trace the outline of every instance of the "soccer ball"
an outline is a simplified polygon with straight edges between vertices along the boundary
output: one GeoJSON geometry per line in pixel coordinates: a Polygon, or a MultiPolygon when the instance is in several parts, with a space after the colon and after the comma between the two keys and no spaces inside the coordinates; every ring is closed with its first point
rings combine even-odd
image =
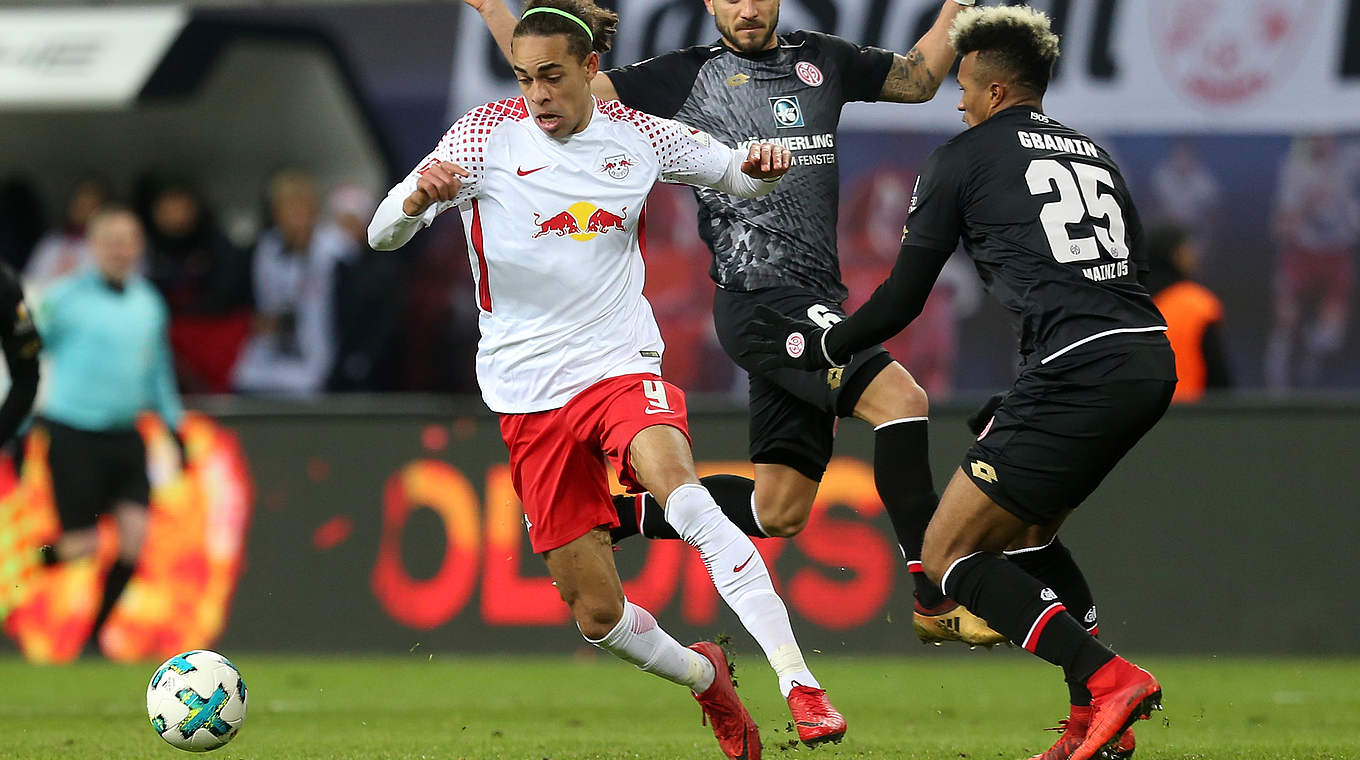
{"type": "Polygon", "coordinates": [[[215,749],[226,744],[236,735],[244,721],[247,710],[247,693],[245,684],[237,668],[221,654],[205,650],[193,650],[175,656],[164,663],[154,672],[147,689],[147,709],[152,727],[166,742],[180,749],[199,752],[215,749]]]}

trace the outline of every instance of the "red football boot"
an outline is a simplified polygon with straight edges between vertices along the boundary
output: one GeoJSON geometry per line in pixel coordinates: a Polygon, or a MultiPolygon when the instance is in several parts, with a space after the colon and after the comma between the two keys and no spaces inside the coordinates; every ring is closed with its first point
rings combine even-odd
{"type": "Polygon", "coordinates": [[[1147,718],[1153,709],[1160,709],[1162,692],[1160,684],[1151,674],[1120,657],[1116,657],[1099,669],[1087,680],[1086,685],[1092,695],[1090,723],[1085,738],[1072,754],[1070,760],[1089,760],[1094,757],[1110,758],[1118,750],[1126,731],[1138,720],[1147,718]]]}
{"type": "Polygon", "coordinates": [[[699,642],[688,647],[709,659],[714,666],[716,673],[713,683],[703,693],[694,695],[702,708],[706,721],[710,724],[725,756],[731,760],[759,760],[761,756],[761,744],[757,726],[740,700],[732,680],[726,656],[719,646],[711,642],[699,642]]]}
{"type": "Polygon", "coordinates": [[[1136,746],[1134,733],[1132,727],[1128,727],[1122,734],[1113,748],[1107,750],[1107,756],[1113,760],[1129,760],[1133,757],[1136,746]]]}
{"type": "Polygon", "coordinates": [[[798,685],[793,688],[786,699],[800,740],[809,747],[828,741],[839,742],[846,732],[847,726],[845,719],[829,702],[824,689],[798,685]]]}
{"type": "MultiPolygon", "coordinates": [[[[1058,726],[1047,730],[1063,732],[1053,746],[1043,753],[1032,756],[1029,760],[1068,760],[1085,739],[1091,716],[1091,707],[1072,705],[1068,719],[1060,720],[1058,726]]],[[[1134,755],[1135,741],[1131,727],[1123,733],[1113,750],[1109,751],[1109,757],[1113,760],[1128,760],[1134,755]]]]}
{"type": "Polygon", "coordinates": [[[1059,726],[1047,730],[1053,730],[1062,732],[1057,741],[1045,752],[1032,756],[1029,760],[1068,760],[1085,739],[1090,720],[1091,710],[1089,706],[1071,705],[1068,719],[1059,721],[1059,726]]]}

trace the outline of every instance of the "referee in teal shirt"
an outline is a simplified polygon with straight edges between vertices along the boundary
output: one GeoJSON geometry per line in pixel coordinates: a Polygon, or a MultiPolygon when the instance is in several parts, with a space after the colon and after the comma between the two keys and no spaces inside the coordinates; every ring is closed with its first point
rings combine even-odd
{"type": "Polygon", "coordinates": [[[134,423],[143,410],[157,411],[172,430],[178,429],[184,412],[177,391],[168,338],[168,311],[158,291],[137,270],[146,244],[139,219],[124,207],[107,207],[94,215],[87,229],[94,265],[54,284],[44,296],[38,311],[38,326],[53,374],[40,414],[50,439],[48,458],[56,505],[63,531],[56,545],[43,548],[44,562],[51,564],[91,555],[97,548],[96,520],[101,513],[114,515],[118,529],[118,556],[108,574],[92,634],[97,637],[133,572],[146,534],[150,490],[145,447],[134,423]]]}

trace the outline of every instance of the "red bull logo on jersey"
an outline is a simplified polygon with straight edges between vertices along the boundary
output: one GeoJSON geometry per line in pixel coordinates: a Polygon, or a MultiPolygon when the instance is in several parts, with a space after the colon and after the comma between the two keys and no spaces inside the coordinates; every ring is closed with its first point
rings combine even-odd
{"type": "Polygon", "coordinates": [[[535,239],[551,234],[557,237],[568,237],[580,241],[589,241],[598,235],[616,231],[626,231],[627,207],[623,207],[617,214],[585,201],[581,201],[573,204],[566,210],[545,218],[539,213],[534,213],[534,223],[539,229],[531,236],[535,239]]]}
{"type": "Polygon", "coordinates": [[[616,180],[621,180],[627,177],[631,167],[636,165],[637,161],[623,154],[621,154],[605,158],[599,171],[607,173],[612,178],[616,180]]]}
{"type": "Polygon", "coordinates": [[[554,232],[559,237],[570,234],[575,235],[581,232],[581,228],[574,216],[569,211],[563,211],[545,220],[541,219],[538,213],[534,214],[534,222],[539,228],[532,238],[538,238],[554,232]]]}

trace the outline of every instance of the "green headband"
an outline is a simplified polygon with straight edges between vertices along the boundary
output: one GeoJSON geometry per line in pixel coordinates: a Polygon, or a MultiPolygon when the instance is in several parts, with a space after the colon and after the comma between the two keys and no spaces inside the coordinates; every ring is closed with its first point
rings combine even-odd
{"type": "Polygon", "coordinates": [[[568,19],[580,26],[586,33],[593,43],[593,33],[588,24],[578,17],[566,11],[554,7],[540,6],[528,10],[522,14],[521,20],[526,19],[530,16],[537,13],[551,13],[568,19]]]}

